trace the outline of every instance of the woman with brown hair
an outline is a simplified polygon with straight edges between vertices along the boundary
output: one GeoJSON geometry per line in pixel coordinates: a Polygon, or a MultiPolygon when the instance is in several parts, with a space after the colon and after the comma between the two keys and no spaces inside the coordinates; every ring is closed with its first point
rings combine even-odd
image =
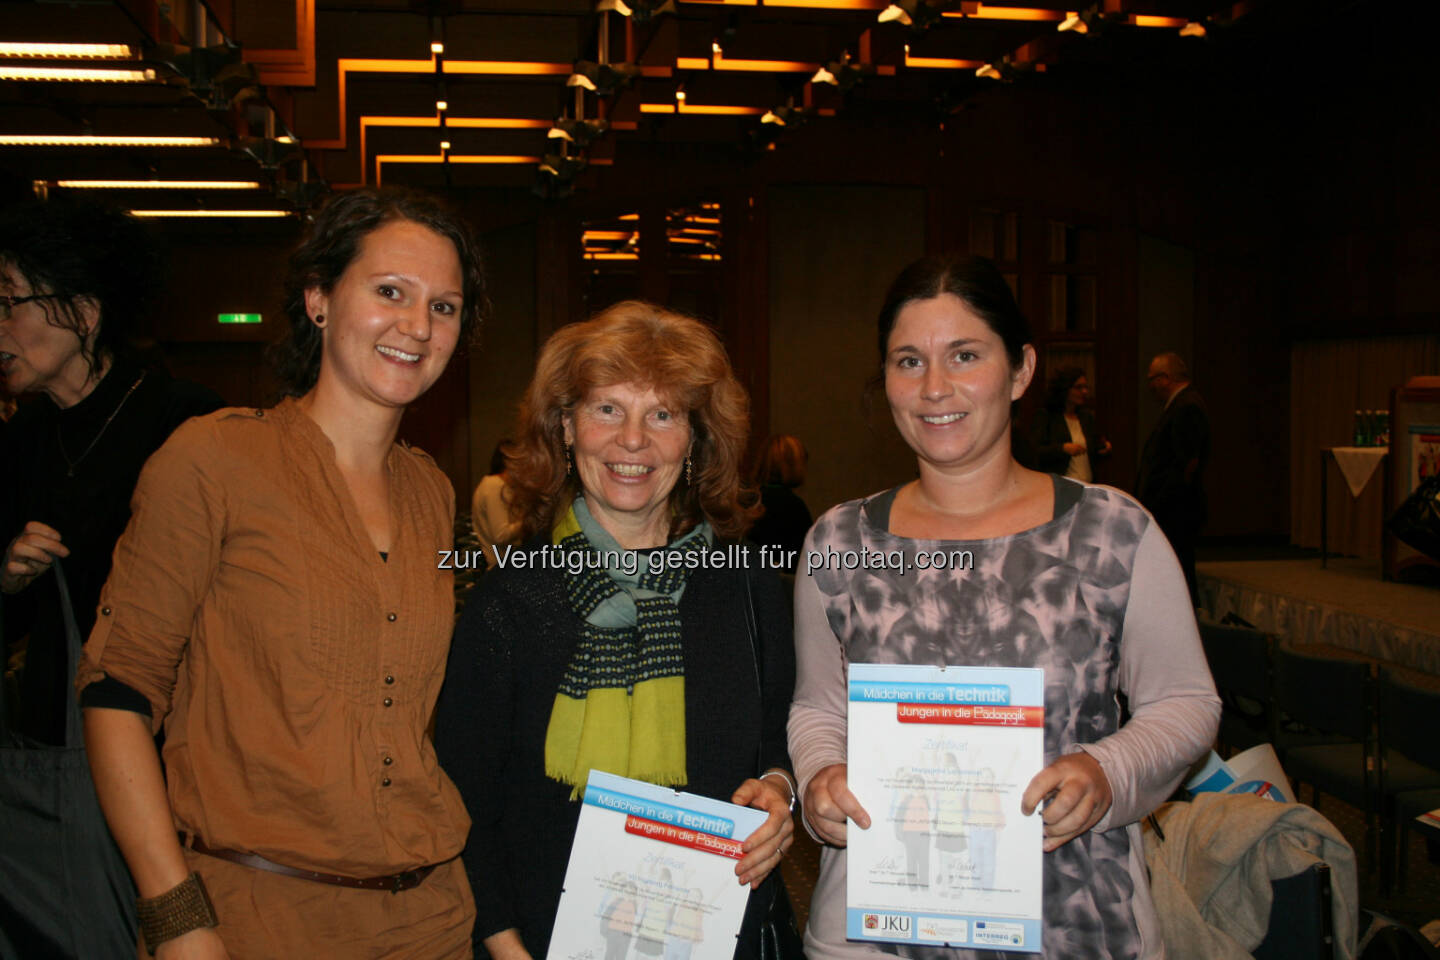
{"type": "Polygon", "coordinates": [[[439,378],[455,350],[480,322],[486,297],[478,253],[465,225],[437,201],[411,192],[366,189],[337,196],[321,210],[293,259],[286,286],[291,335],[279,367],[291,396],[271,410],[229,408],[185,424],[146,465],[80,670],[87,743],[100,804],[136,881],[144,945],[158,957],[468,957],[473,902],[458,857],[468,821],[458,792],[439,767],[425,730],[440,686],[453,623],[452,576],[435,565],[438,552],[452,543],[454,491],[428,456],[395,441],[403,411],[439,378]],[[151,733],[166,733],[163,776],[151,733]]]}
{"type": "Polygon", "coordinates": [[[762,909],[778,878],[769,877],[792,840],[793,783],[785,748],[785,725],[793,684],[793,650],[786,602],[775,574],[744,563],[734,544],[753,515],[752,497],[743,497],[738,470],[747,432],[747,400],[714,333],[696,320],[645,303],[625,302],[558,332],[546,343],[523,401],[508,471],[523,546],[499,555],[499,569],[478,584],[460,619],[437,719],[437,751],[463,794],[474,824],[464,857],[478,905],[474,941],[496,958],[543,957],[547,952],[588,772],[596,769],[766,810],[767,822],[745,841],[737,881],[754,887],[735,955],[756,956],[762,909]]]}

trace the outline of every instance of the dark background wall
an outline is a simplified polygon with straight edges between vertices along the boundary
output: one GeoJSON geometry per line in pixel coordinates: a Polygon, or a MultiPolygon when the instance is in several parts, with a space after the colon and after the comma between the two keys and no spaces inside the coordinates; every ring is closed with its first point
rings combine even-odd
{"type": "MultiPolygon", "coordinates": [[[[883,111],[852,110],[786,133],[775,152],[749,152],[728,141],[708,149],[633,138],[620,142],[614,168],[598,169],[571,200],[545,203],[522,189],[456,194],[482,232],[491,267],[495,311],[480,348],[405,420],[408,438],[435,453],[465,499],[509,422],[541,341],[557,326],[598,306],[595,291],[697,304],[718,326],[755,401],[755,433],[794,432],[811,446],[811,480],[803,491],[815,510],[906,478],[913,468],[881,409],[866,414],[859,397],[874,367],[873,318],[885,286],[900,266],[921,252],[969,248],[984,217],[1011,215],[1019,232],[1013,265],[1022,307],[1037,327],[1045,357],[1085,349],[1093,359],[1098,420],[1116,447],[1100,478],[1127,487],[1155,408],[1143,389],[1144,368],[1153,351],[1175,348],[1188,357],[1215,424],[1209,536],[1280,539],[1288,535],[1290,482],[1286,452],[1291,421],[1289,350],[1296,339],[1425,332],[1440,326],[1440,290],[1433,268],[1440,245],[1440,189],[1432,174],[1440,157],[1434,95],[1420,64],[1383,38],[1333,22],[1295,25],[1294,44],[1251,57],[1243,47],[1208,65],[1131,61],[993,89],[950,114],[923,107],[883,111]],[[708,199],[724,202],[726,256],[713,299],[698,299],[653,259],[628,279],[598,285],[578,251],[581,223],[600,213],[708,199]],[[1045,331],[1050,295],[1046,233],[1055,222],[1090,230],[1096,244],[1094,329],[1081,335],[1045,331]]],[[[153,330],[178,374],[209,382],[235,403],[261,403],[267,388],[258,344],[279,331],[278,279],[294,227],[259,234],[245,229],[164,228],[173,251],[172,288],[153,330]],[[220,329],[213,318],[221,311],[258,310],[267,318],[262,328],[220,329]]]]}

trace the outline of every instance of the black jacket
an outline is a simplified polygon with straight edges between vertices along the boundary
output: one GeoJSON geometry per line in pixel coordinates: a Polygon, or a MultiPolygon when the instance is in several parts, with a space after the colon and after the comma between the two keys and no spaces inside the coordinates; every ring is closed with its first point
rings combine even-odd
{"type": "MultiPolygon", "coordinates": [[[[556,569],[521,569],[511,566],[494,570],[479,581],[461,614],[437,711],[435,743],[441,766],[459,788],[473,822],[463,857],[477,906],[474,939],[478,956],[486,956],[480,941],[492,934],[516,926],[532,957],[546,954],[581,806],[570,798],[571,788],[544,775],[544,742],[555,695],[583,626],[567,600],[565,575],[556,569]]],[[[790,608],[775,572],[758,568],[758,549],[751,547],[751,569],[699,569],[690,574],[680,602],[685,668],[687,791],[727,801],[741,782],[768,767],[790,768],[785,731],[794,684],[794,654],[790,608]],[[763,663],[764,691],[759,690],[746,620],[743,576],[749,576],[763,663]]],[[[758,928],[776,873],[750,899],[736,957],[758,956],[758,928]]],[[[533,539],[521,548],[533,554],[546,541],[533,539]]]]}
{"type": "MultiPolygon", "coordinates": [[[[1054,412],[1040,410],[1036,414],[1030,430],[1030,453],[1036,469],[1042,472],[1064,475],[1069,467],[1070,455],[1064,452],[1063,445],[1073,441],[1063,411],[1054,412]]],[[[1098,459],[1102,456],[1099,452],[1103,444],[1092,414],[1087,410],[1082,409],[1077,412],[1093,472],[1098,459]]]]}
{"type": "Polygon", "coordinates": [[[1193,386],[1187,386],[1175,396],[1153,429],[1142,451],[1136,485],[1137,498],[1164,524],[1165,518],[1181,515],[1197,526],[1205,521],[1206,504],[1202,480],[1210,449],[1210,427],[1204,401],[1193,386]],[[1185,479],[1185,467],[1192,461],[1198,461],[1198,466],[1189,482],[1185,479]]]}

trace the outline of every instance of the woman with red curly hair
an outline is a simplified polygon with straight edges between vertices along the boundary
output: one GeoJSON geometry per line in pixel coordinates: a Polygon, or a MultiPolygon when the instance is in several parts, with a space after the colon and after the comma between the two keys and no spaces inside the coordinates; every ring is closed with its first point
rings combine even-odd
{"type": "Polygon", "coordinates": [[[766,810],[769,819],[747,839],[735,874],[753,890],[735,956],[758,956],[758,925],[778,877],[769,876],[792,841],[794,786],[785,745],[785,725],[795,676],[790,618],[777,575],[732,547],[756,513],[754,492],[742,491],[739,470],[747,434],[747,399],[715,334],[701,322],[652,305],[628,301],[559,331],[546,343],[521,406],[515,442],[507,452],[513,510],[524,537],[475,588],[458,626],[437,718],[437,751],[465,799],[474,823],[464,857],[478,907],[474,943],[496,959],[543,957],[547,952],[588,771],[596,769],[766,810]],[[747,606],[753,608],[756,637],[749,634],[747,606]]]}

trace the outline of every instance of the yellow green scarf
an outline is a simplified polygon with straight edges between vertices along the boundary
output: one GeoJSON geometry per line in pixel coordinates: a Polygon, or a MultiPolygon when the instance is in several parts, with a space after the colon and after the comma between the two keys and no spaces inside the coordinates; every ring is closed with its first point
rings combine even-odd
{"type": "Polygon", "coordinates": [[[684,663],[678,602],[684,589],[687,570],[676,556],[708,548],[713,537],[706,522],[670,546],[622,560],[627,552],[592,518],[583,498],[577,498],[552,531],[552,542],[565,552],[578,551],[587,559],[578,575],[569,572],[574,561],[567,562],[567,595],[572,608],[584,622],[582,634],[555,697],[545,743],[545,775],[574,787],[572,798],[579,795],[592,768],[665,786],[686,785],[684,663]]]}

